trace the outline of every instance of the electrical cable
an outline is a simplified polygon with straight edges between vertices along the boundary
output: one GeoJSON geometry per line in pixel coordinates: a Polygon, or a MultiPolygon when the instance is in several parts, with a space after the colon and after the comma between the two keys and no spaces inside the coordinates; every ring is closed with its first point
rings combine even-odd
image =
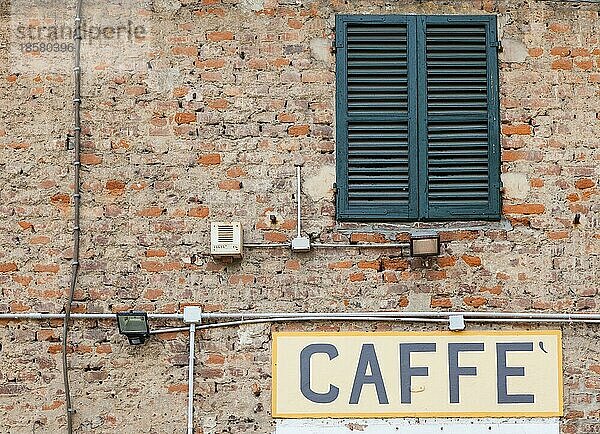
{"type": "Polygon", "coordinates": [[[68,353],[68,336],[72,305],[80,267],[79,261],[80,257],[80,213],[81,197],[80,172],[81,160],[80,156],[81,140],[81,118],[80,114],[81,104],[81,18],[82,0],[76,0],[74,40],[74,96],[73,100],[74,110],[74,159],[73,163],[74,175],[74,191],[73,195],[74,203],[73,251],[71,267],[71,277],[68,297],[64,307],[65,314],[63,322],[62,343],[62,366],[67,422],[67,434],[73,434],[73,415],[75,411],[73,408],[69,382],[68,353]]]}

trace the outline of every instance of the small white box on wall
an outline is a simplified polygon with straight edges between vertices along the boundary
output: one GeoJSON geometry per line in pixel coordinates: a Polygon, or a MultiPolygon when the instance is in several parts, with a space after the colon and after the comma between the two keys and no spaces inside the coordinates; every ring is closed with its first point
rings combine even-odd
{"type": "Polygon", "coordinates": [[[241,223],[237,222],[211,222],[211,248],[210,252],[212,256],[217,258],[224,257],[241,258],[243,251],[243,231],[241,223]]]}

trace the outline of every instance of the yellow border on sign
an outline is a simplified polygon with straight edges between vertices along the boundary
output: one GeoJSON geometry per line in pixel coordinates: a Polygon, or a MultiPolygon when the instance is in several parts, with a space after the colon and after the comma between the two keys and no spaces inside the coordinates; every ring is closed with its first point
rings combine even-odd
{"type": "Polygon", "coordinates": [[[459,417],[470,418],[493,417],[563,417],[564,397],[562,347],[562,330],[545,330],[535,331],[531,330],[521,331],[499,330],[490,330],[488,331],[465,331],[397,332],[393,331],[383,332],[272,332],[272,417],[296,419],[301,418],[313,419],[320,418],[387,418],[410,417],[459,417]],[[278,413],[277,408],[277,360],[278,350],[277,341],[279,337],[336,336],[375,336],[454,336],[460,335],[467,336],[508,336],[537,335],[556,336],[558,343],[558,397],[559,407],[556,412],[528,412],[524,411],[518,412],[402,412],[380,413],[278,413]]]}

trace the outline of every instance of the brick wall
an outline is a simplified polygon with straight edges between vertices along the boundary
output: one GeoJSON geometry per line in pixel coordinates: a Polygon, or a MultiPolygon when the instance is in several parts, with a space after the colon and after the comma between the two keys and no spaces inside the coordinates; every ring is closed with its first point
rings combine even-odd
{"type": "MultiPolygon", "coordinates": [[[[597,5],[574,6],[567,3],[508,1],[421,2],[310,0],[162,0],[127,8],[128,20],[145,28],[145,37],[126,42],[83,40],[83,150],[82,267],[74,312],[112,312],[132,309],[174,313],[189,303],[198,303],[207,311],[241,311],[480,310],[554,312],[593,312],[598,310],[600,227],[598,184],[600,172],[600,18],[597,5]],[[332,186],[335,179],[334,101],[335,97],[334,55],[331,51],[335,13],[498,14],[504,50],[500,55],[504,223],[456,223],[431,226],[442,231],[442,256],[430,262],[408,258],[407,251],[363,249],[314,250],[306,254],[293,254],[286,249],[248,250],[242,262],[217,262],[209,256],[209,221],[241,220],[249,242],[285,242],[296,234],[294,162],[304,162],[303,228],[316,241],[405,241],[411,225],[336,223],[332,186]]],[[[72,153],[65,150],[65,138],[72,128],[70,58],[49,65],[44,56],[24,69],[9,51],[0,49],[0,312],[60,312],[70,279],[72,199],[72,153]]],[[[71,334],[72,385],[78,432],[182,432],[185,423],[187,335],[165,335],[140,348],[128,346],[111,322],[76,321],[71,334]]],[[[270,327],[259,325],[203,332],[197,376],[196,423],[206,433],[270,432],[270,327]]],[[[2,322],[0,331],[0,431],[14,433],[53,433],[65,428],[64,397],[60,367],[60,322],[2,322]]],[[[565,362],[565,416],[561,421],[563,433],[594,433],[600,425],[600,351],[597,326],[565,325],[563,329],[565,362]]],[[[0,44],[8,48],[18,43],[8,30],[18,8],[15,0],[0,5],[0,44]]],[[[279,325],[273,329],[388,329],[387,324],[279,325]]],[[[83,14],[90,20],[119,22],[120,10],[87,5],[83,14]]],[[[56,5],[66,17],[74,15],[71,7],[56,5]]]]}

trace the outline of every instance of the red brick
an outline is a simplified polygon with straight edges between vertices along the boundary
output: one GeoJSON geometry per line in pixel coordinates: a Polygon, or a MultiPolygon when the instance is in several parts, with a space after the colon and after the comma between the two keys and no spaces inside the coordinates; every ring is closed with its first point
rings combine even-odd
{"type": "Polygon", "coordinates": [[[100,344],[95,348],[97,354],[107,354],[112,353],[112,348],[110,344],[100,344]]]}
{"type": "Polygon", "coordinates": [[[300,262],[301,261],[289,259],[291,260],[286,261],[285,266],[286,269],[297,271],[300,270],[300,262]]]}
{"type": "Polygon", "coordinates": [[[461,257],[461,258],[465,263],[471,267],[481,266],[481,258],[480,258],[476,256],[466,255],[466,254],[461,257]]]}
{"type": "Polygon", "coordinates": [[[555,47],[551,49],[550,54],[554,56],[559,56],[564,57],[568,56],[572,52],[571,51],[568,47],[564,47],[560,46],[559,47],[555,47]]]}
{"type": "Polygon", "coordinates": [[[68,205],[69,204],[71,199],[69,195],[60,193],[52,196],[50,200],[51,200],[51,203],[58,204],[68,205]]]}
{"type": "Polygon", "coordinates": [[[453,256],[442,256],[437,258],[437,263],[439,267],[450,267],[455,265],[457,260],[457,258],[453,256]]]}
{"type": "Polygon", "coordinates": [[[10,311],[13,312],[22,312],[27,311],[31,309],[31,307],[19,301],[15,301],[10,303],[10,311]]]}
{"type": "Polygon", "coordinates": [[[525,124],[515,124],[513,125],[502,125],[502,133],[506,135],[531,135],[531,125],[525,124]]]}
{"type": "Polygon", "coordinates": [[[538,214],[543,214],[545,211],[545,206],[542,204],[517,204],[513,205],[503,205],[503,212],[507,214],[521,214],[525,215],[538,214]]]}
{"type": "Polygon", "coordinates": [[[210,364],[223,365],[225,361],[225,356],[221,354],[209,353],[205,363],[210,364]]]}
{"type": "Polygon", "coordinates": [[[95,154],[88,153],[85,153],[81,154],[80,159],[81,163],[85,165],[96,165],[101,164],[103,160],[102,157],[95,154]]]}
{"type": "Polygon", "coordinates": [[[231,178],[242,177],[246,176],[246,173],[242,168],[238,167],[233,167],[229,169],[228,169],[226,173],[227,176],[231,178]]]}
{"type": "Polygon", "coordinates": [[[234,180],[225,180],[218,183],[218,187],[223,190],[239,190],[242,188],[242,184],[240,181],[234,180]]]}
{"type": "Polygon", "coordinates": [[[198,50],[197,46],[191,45],[187,46],[177,46],[173,47],[172,51],[174,55],[178,55],[190,57],[196,57],[198,54],[198,50]]]}
{"type": "Polygon", "coordinates": [[[227,108],[229,104],[227,100],[220,98],[209,101],[207,104],[208,106],[209,107],[216,110],[222,110],[227,108]]]}
{"type": "Polygon", "coordinates": [[[290,28],[297,29],[301,29],[303,26],[302,22],[301,22],[298,20],[291,18],[289,19],[288,20],[288,25],[290,28]]]}
{"type": "Polygon", "coordinates": [[[51,273],[57,273],[59,270],[59,266],[55,264],[34,264],[33,269],[34,272],[51,273]]]}
{"type": "Polygon", "coordinates": [[[138,85],[135,85],[131,86],[127,86],[125,89],[125,94],[129,95],[130,96],[140,96],[146,93],[146,91],[147,91],[145,86],[138,85]]]}
{"type": "Polygon", "coordinates": [[[191,208],[188,212],[188,216],[193,217],[201,218],[205,218],[208,217],[209,213],[209,208],[205,206],[199,206],[197,207],[191,208]]]}
{"type": "Polygon", "coordinates": [[[551,231],[547,233],[548,238],[552,240],[558,240],[565,239],[569,237],[569,232],[565,231],[551,231]]]}
{"type": "Polygon", "coordinates": [[[290,60],[286,58],[282,57],[278,57],[280,58],[276,58],[269,61],[269,64],[278,68],[285,67],[283,66],[287,66],[290,64],[290,60]]]}
{"type": "Polygon", "coordinates": [[[36,332],[36,340],[41,341],[51,341],[55,342],[59,340],[58,339],[54,330],[52,329],[41,329],[36,332]]]}
{"type": "Polygon", "coordinates": [[[575,66],[576,66],[581,69],[588,71],[592,69],[593,69],[594,65],[592,60],[575,60],[575,66]]]}
{"type": "Polygon", "coordinates": [[[168,385],[166,390],[170,393],[187,393],[188,389],[188,385],[185,383],[181,383],[179,384],[168,385]]]}
{"type": "Polygon", "coordinates": [[[140,265],[142,269],[143,269],[149,272],[156,272],[171,271],[180,270],[182,267],[180,263],[176,262],[165,262],[165,263],[154,261],[142,261],[140,265]]]}
{"type": "Polygon", "coordinates": [[[430,307],[433,308],[451,308],[453,305],[452,300],[449,298],[441,298],[433,297],[431,298],[430,307]]]}
{"type": "Polygon", "coordinates": [[[397,273],[387,271],[383,273],[383,281],[386,283],[397,283],[398,281],[396,274],[397,273]]]}
{"type": "Polygon", "coordinates": [[[544,186],[544,181],[540,178],[532,178],[530,181],[530,186],[534,188],[540,188],[544,186]]]}
{"type": "Polygon", "coordinates": [[[428,280],[436,281],[437,280],[441,280],[446,279],[447,275],[445,270],[438,270],[440,271],[432,270],[427,270],[425,274],[425,278],[428,280]]]}
{"type": "Polygon", "coordinates": [[[47,244],[51,241],[50,237],[41,235],[39,236],[34,236],[29,239],[29,243],[33,245],[42,245],[47,244]]]}
{"type": "Polygon", "coordinates": [[[408,269],[410,265],[408,260],[399,258],[384,258],[382,261],[383,269],[388,270],[404,270],[408,269]]]}
{"type": "Polygon", "coordinates": [[[284,243],[288,241],[288,237],[286,234],[278,232],[266,232],[264,235],[264,240],[269,242],[278,243],[284,243]]]}
{"type": "Polygon", "coordinates": [[[174,119],[177,124],[188,124],[196,122],[196,113],[186,112],[180,112],[175,115],[174,119]]]}
{"type": "Polygon", "coordinates": [[[365,280],[365,276],[364,273],[360,272],[356,273],[354,273],[349,276],[349,280],[352,282],[364,281],[365,280]]]}
{"type": "Polygon", "coordinates": [[[212,31],[214,32],[209,32],[207,35],[207,39],[210,41],[217,42],[221,41],[232,40],[234,39],[234,35],[232,32],[228,31],[212,31]]]}
{"type": "Polygon", "coordinates": [[[239,284],[248,285],[254,284],[256,280],[256,276],[249,274],[236,274],[229,277],[229,283],[233,285],[239,284]]]}
{"type": "Polygon", "coordinates": [[[383,234],[375,233],[352,233],[351,238],[351,243],[361,243],[359,242],[368,243],[385,243],[388,241],[383,234]]]}
{"type": "Polygon", "coordinates": [[[145,208],[140,210],[136,212],[136,215],[143,217],[158,217],[162,215],[165,211],[166,210],[160,207],[148,207],[150,208],[145,208]]]}
{"type": "Polygon", "coordinates": [[[202,165],[217,165],[221,163],[221,155],[217,153],[218,154],[208,154],[202,155],[198,157],[197,162],[202,165]]]}
{"type": "Polygon", "coordinates": [[[329,269],[344,269],[351,268],[353,264],[353,262],[351,261],[341,261],[339,262],[329,263],[328,266],[329,269]]]}
{"type": "Polygon", "coordinates": [[[548,27],[551,32],[555,32],[560,33],[568,32],[572,29],[571,28],[568,24],[558,23],[550,23],[548,27]]]}
{"type": "Polygon", "coordinates": [[[450,231],[440,232],[440,242],[462,241],[467,240],[472,240],[477,239],[479,235],[478,231],[457,230],[455,231],[450,231]]]}
{"type": "Polygon", "coordinates": [[[378,259],[374,261],[362,261],[358,262],[358,268],[365,269],[373,269],[379,271],[381,268],[381,263],[378,259]]]}
{"type": "Polygon", "coordinates": [[[591,188],[595,186],[595,182],[591,179],[587,178],[583,178],[578,180],[575,182],[575,187],[579,189],[584,189],[591,188]]]}
{"type": "Polygon", "coordinates": [[[557,59],[552,62],[551,67],[552,69],[557,70],[571,70],[573,67],[573,61],[570,59],[557,59]]]}
{"type": "Polygon", "coordinates": [[[297,118],[297,116],[293,114],[287,113],[281,113],[277,116],[277,120],[280,122],[285,123],[291,123],[296,122],[297,118]]]}
{"type": "Polygon", "coordinates": [[[50,404],[46,404],[42,405],[42,411],[49,411],[57,409],[63,406],[65,402],[66,401],[60,400],[55,400],[50,404]]]}
{"type": "Polygon", "coordinates": [[[288,129],[288,134],[291,136],[304,136],[308,134],[310,129],[308,125],[296,125],[294,126],[290,126],[288,129]]]}
{"type": "Polygon", "coordinates": [[[185,86],[181,86],[179,87],[175,87],[173,90],[173,96],[176,98],[181,98],[185,96],[189,93],[190,88],[185,86]]]}
{"type": "Polygon", "coordinates": [[[106,182],[106,189],[107,189],[113,193],[117,193],[121,192],[122,193],[125,187],[125,183],[123,181],[117,180],[110,180],[106,182]]]}
{"type": "Polygon", "coordinates": [[[475,296],[468,296],[463,299],[463,301],[468,305],[477,308],[487,304],[487,299],[483,297],[475,296]]]}
{"type": "Polygon", "coordinates": [[[220,58],[215,58],[213,59],[198,60],[195,62],[195,66],[199,68],[206,69],[215,69],[222,68],[225,64],[225,60],[220,58]]]}
{"type": "Polygon", "coordinates": [[[167,251],[163,249],[148,249],[146,252],[146,257],[164,257],[167,255],[167,251]]]}
{"type": "Polygon", "coordinates": [[[9,272],[16,271],[18,270],[17,265],[13,262],[11,263],[0,263],[0,272],[9,272]]]}
{"type": "Polygon", "coordinates": [[[529,56],[535,58],[542,56],[544,51],[543,48],[539,48],[537,47],[535,48],[530,48],[528,51],[529,56]]]}
{"type": "Polygon", "coordinates": [[[571,56],[574,57],[587,57],[591,54],[589,50],[585,48],[579,47],[577,48],[575,48],[571,49],[571,56]]]}
{"type": "Polygon", "coordinates": [[[495,285],[497,286],[489,287],[482,287],[480,288],[480,292],[488,292],[492,294],[497,295],[501,294],[502,290],[502,287],[499,285],[495,285]]]}
{"type": "Polygon", "coordinates": [[[251,59],[246,62],[246,64],[250,69],[259,70],[265,70],[267,67],[267,61],[264,59],[251,59]]]}
{"type": "Polygon", "coordinates": [[[30,284],[33,279],[31,276],[27,276],[13,275],[12,278],[14,281],[25,287],[26,287],[30,284]]]}
{"type": "Polygon", "coordinates": [[[144,298],[148,299],[149,300],[156,300],[160,298],[164,295],[164,291],[161,289],[147,289],[144,293],[144,298]]]}

